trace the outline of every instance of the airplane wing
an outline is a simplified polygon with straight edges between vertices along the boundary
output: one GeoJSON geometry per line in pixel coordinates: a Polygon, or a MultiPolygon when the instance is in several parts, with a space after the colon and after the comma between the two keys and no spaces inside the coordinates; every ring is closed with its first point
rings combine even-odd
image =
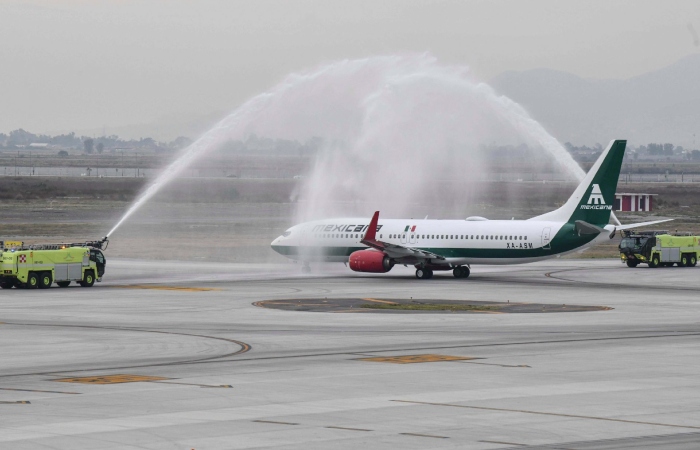
{"type": "Polygon", "coordinates": [[[385,253],[390,257],[394,259],[409,258],[414,258],[418,260],[428,259],[445,260],[445,256],[423,250],[382,241],[376,239],[376,235],[379,213],[379,211],[376,211],[364,236],[361,243],[385,253]]]}

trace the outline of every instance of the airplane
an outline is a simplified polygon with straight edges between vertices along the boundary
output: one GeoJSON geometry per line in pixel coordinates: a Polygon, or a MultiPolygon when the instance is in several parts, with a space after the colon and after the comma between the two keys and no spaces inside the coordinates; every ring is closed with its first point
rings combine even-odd
{"type": "Polygon", "coordinates": [[[605,149],[566,203],[556,210],[525,220],[491,220],[476,216],[461,220],[380,219],[378,210],[371,219],[363,218],[330,219],[303,223],[291,227],[271,243],[272,249],[283,256],[303,263],[302,273],[310,272],[309,262],[344,262],[355,272],[387,273],[397,264],[416,266],[415,277],[421,279],[431,279],[435,271],[452,271],[455,278],[468,278],[473,264],[518,264],[544,260],[580,250],[602,241],[612,239],[617,231],[666,222],[670,219],[616,226],[609,223],[618,180],[627,140],[613,140],[605,149]]]}

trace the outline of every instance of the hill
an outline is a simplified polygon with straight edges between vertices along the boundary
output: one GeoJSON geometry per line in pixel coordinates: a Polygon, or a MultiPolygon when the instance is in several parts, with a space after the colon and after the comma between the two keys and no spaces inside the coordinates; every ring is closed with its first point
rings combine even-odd
{"type": "Polygon", "coordinates": [[[569,73],[547,69],[537,69],[520,72],[509,71],[495,77],[490,83],[498,92],[511,98],[522,105],[556,137],[561,141],[582,144],[606,143],[613,138],[627,138],[634,145],[656,142],[669,142],[689,148],[700,148],[700,54],[694,54],[684,58],[667,67],[625,80],[603,80],[585,79],[569,73]]]}

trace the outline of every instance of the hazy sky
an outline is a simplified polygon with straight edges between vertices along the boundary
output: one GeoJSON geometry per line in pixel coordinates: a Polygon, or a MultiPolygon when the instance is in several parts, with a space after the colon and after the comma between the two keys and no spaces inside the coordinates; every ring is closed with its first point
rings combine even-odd
{"type": "Polygon", "coordinates": [[[504,71],[546,67],[594,78],[626,78],[665,66],[698,50],[688,24],[700,33],[700,1],[611,1],[551,1],[333,0],[196,0],[71,0],[0,0],[0,133],[21,127],[34,132],[98,129],[153,122],[165,117],[174,120],[233,110],[245,100],[271,87],[288,73],[333,60],[399,52],[429,52],[445,63],[469,65],[479,78],[486,80],[504,71]]]}

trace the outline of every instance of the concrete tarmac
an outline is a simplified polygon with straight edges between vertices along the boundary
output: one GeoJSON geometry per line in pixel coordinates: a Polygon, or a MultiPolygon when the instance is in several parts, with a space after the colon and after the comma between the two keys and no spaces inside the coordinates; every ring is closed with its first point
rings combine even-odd
{"type": "Polygon", "coordinates": [[[410,268],[397,267],[388,274],[356,274],[341,265],[318,268],[310,275],[301,275],[299,265],[244,265],[109,259],[105,280],[91,288],[74,287],[43,290],[4,290],[0,297],[0,449],[349,449],[502,448],[601,449],[641,448],[696,449],[700,445],[700,268],[630,269],[614,260],[558,260],[519,266],[474,266],[470,279],[455,279],[448,273],[418,281],[410,268]],[[514,314],[460,314],[309,312],[278,310],[253,306],[256,301],[323,298],[428,299],[606,306],[614,309],[597,311],[514,314]]]}

